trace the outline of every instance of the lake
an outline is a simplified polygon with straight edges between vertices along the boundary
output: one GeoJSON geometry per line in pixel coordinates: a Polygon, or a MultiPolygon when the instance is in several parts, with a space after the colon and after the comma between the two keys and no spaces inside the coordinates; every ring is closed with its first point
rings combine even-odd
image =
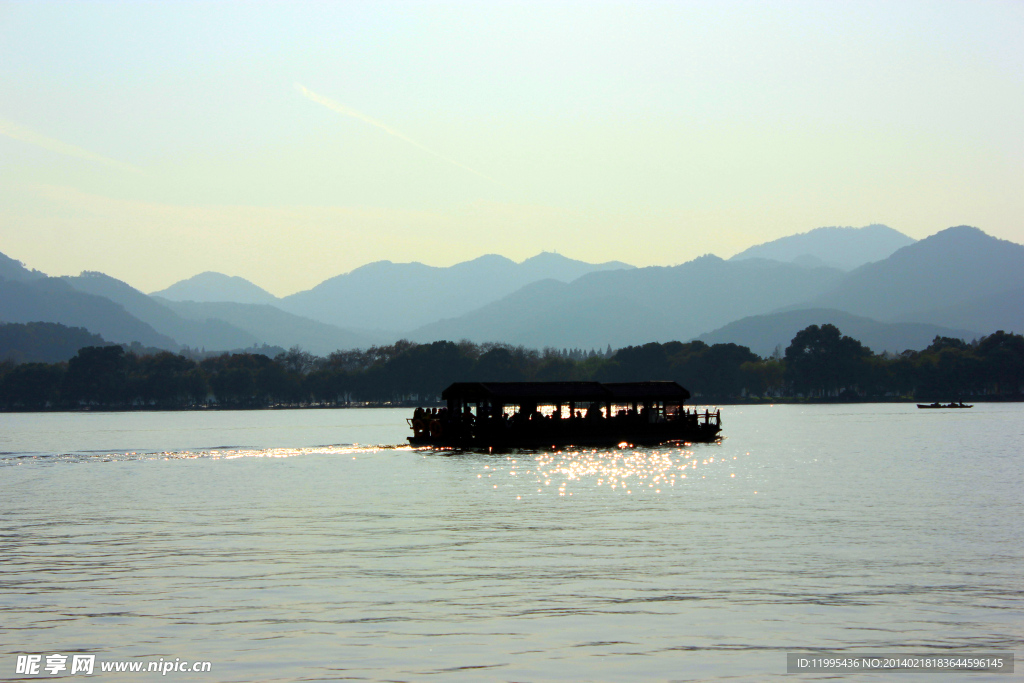
{"type": "MultiPolygon", "coordinates": [[[[1024,405],[980,404],[968,411],[923,411],[904,404],[725,406],[723,443],[679,448],[614,449],[544,453],[430,455],[403,447],[409,410],[371,409],[213,412],[0,414],[0,582],[0,678],[14,678],[16,654],[93,653],[99,660],[204,660],[213,663],[209,673],[170,673],[168,679],[206,681],[512,681],[763,680],[786,675],[786,652],[816,648],[854,653],[1019,651],[1024,635],[1024,405]]],[[[900,674],[899,681],[963,680],[964,674],[900,674]]],[[[1009,681],[1004,674],[969,674],[970,681],[1009,681]]],[[[843,680],[884,680],[884,675],[852,675],[843,680]]],[[[126,682],[131,674],[99,675],[126,682]]]]}

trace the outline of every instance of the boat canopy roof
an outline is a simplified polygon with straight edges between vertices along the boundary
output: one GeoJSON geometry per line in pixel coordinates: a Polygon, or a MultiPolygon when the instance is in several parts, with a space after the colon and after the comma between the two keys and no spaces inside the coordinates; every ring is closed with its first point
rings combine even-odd
{"type": "Polygon", "coordinates": [[[674,381],[649,381],[622,383],[575,382],[461,382],[452,384],[442,392],[442,398],[449,401],[470,402],[486,400],[492,403],[513,404],[525,403],[602,402],[633,402],[654,401],[683,402],[690,398],[690,392],[674,381]]]}
{"type": "Polygon", "coordinates": [[[647,381],[642,382],[606,383],[602,385],[611,391],[614,400],[629,401],[637,401],[648,400],[674,402],[676,401],[683,402],[689,399],[691,395],[689,391],[674,381],[647,381]]]}

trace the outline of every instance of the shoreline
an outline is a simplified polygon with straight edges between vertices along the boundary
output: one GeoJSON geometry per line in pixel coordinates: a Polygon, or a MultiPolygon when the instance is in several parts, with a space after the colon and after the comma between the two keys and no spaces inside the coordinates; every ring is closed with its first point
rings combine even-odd
{"type": "MultiPolygon", "coordinates": [[[[446,406],[444,402],[364,402],[339,405],[306,404],[298,405],[248,406],[203,406],[169,407],[147,406],[113,407],[87,406],[76,408],[59,407],[38,409],[0,409],[0,414],[46,413],[181,412],[264,411],[299,410],[330,410],[399,408],[412,410],[417,407],[438,408],[446,406]]],[[[809,399],[798,397],[759,397],[718,399],[710,396],[707,401],[692,401],[686,404],[689,408],[707,406],[790,405],[894,404],[912,404],[931,403],[937,400],[942,403],[956,402],[961,399],[941,398],[918,399],[903,397],[879,397],[868,399],[853,400],[836,398],[832,399],[809,399]]],[[[1024,395],[1008,396],[963,397],[963,402],[968,404],[987,403],[1024,403],[1024,395]]]]}

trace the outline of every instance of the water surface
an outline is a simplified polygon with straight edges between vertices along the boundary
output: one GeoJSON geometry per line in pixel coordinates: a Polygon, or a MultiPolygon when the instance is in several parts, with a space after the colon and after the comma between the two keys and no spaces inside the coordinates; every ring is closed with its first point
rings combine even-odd
{"type": "MultiPolygon", "coordinates": [[[[0,415],[0,668],[0,678],[13,677],[14,653],[91,652],[103,659],[176,658],[213,661],[212,674],[168,674],[180,680],[505,680],[509,681],[762,680],[785,675],[785,652],[810,647],[857,652],[1020,650],[1024,629],[1024,523],[1020,447],[1024,440],[1024,409],[1017,405],[980,405],[969,411],[919,411],[911,405],[726,407],[722,444],[674,448],[435,456],[402,447],[407,410],[352,410],[0,415]]],[[[900,680],[942,681],[944,675],[900,675],[900,680]]],[[[971,674],[971,680],[1007,680],[1005,675],[971,674]]]]}

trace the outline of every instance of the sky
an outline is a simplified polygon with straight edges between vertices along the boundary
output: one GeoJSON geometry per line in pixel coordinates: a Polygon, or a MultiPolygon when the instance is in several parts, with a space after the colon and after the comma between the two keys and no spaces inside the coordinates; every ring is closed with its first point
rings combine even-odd
{"type": "Polygon", "coordinates": [[[544,250],[595,263],[619,259],[639,266],[678,264],[710,252],[726,258],[749,246],[822,226],[883,223],[919,239],[953,225],[972,224],[997,237],[1024,243],[1024,5],[1020,2],[750,2],[508,3],[0,2],[0,252],[53,276],[99,270],[149,293],[206,270],[244,277],[282,297],[377,259],[445,266],[493,252],[520,261],[544,250]]]}

